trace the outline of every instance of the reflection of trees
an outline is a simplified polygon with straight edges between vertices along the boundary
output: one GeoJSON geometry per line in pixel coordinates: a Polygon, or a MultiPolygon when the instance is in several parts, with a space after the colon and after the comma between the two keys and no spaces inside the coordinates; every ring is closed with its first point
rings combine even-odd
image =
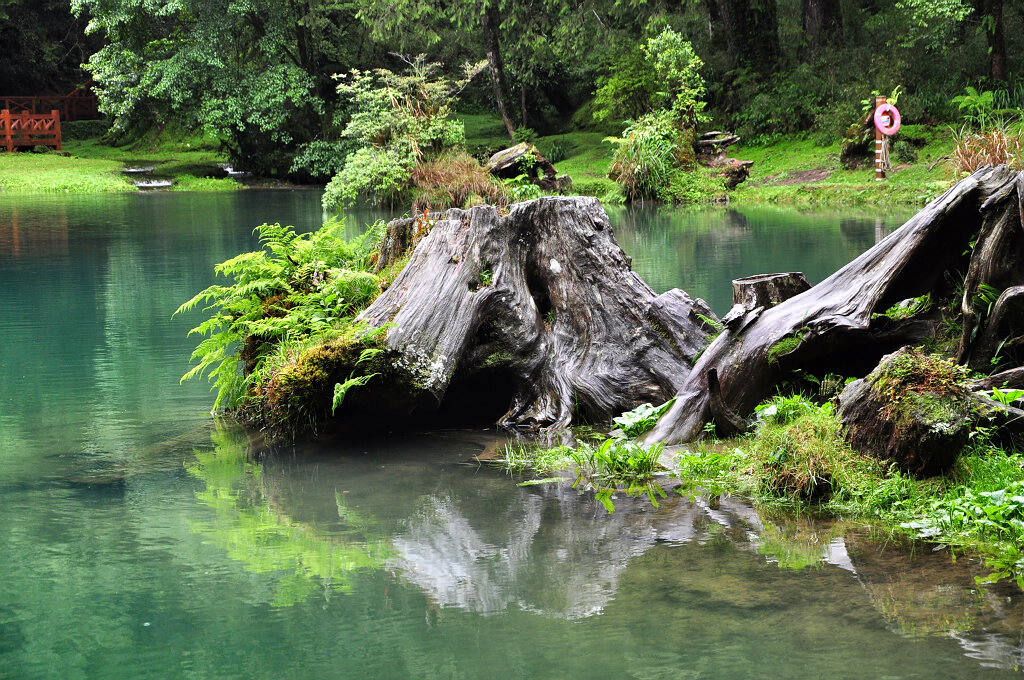
{"type": "Polygon", "coordinates": [[[608,210],[615,233],[625,251],[634,257],[634,269],[658,292],[677,287],[696,297],[704,298],[719,314],[725,314],[731,303],[731,280],[753,274],[802,270],[812,282],[820,281],[847,263],[874,243],[876,230],[887,232],[900,223],[905,215],[843,214],[833,212],[782,210],[762,206],[673,208],[644,206],[608,210]]]}
{"type": "Polygon", "coordinates": [[[339,517],[343,520],[344,530],[327,534],[310,525],[295,521],[279,507],[273,488],[273,478],[264,477],[262,465],[250,460],[248,442],[245,432],[237,429],[218,428],[212,433],[213,451],[195,451],[196,462],[186,467],[189,473],[205,483],[205,488],[196,493],[196,499],[214,511],[212,520],[192,522],[192,530],[209,537],[226,550],[229,557],[244,564],[248,570],[262,574],[280,574],[271,605],[288,606],[304,600],[315,591],[322,591],[327,600],[333,591],[350,590],[350,576],[355,570],[380,568],[390,553],[387,543],[381,538],[369,537],[374,521],[349,510],[338,493],[336,499],[339,517]]]}

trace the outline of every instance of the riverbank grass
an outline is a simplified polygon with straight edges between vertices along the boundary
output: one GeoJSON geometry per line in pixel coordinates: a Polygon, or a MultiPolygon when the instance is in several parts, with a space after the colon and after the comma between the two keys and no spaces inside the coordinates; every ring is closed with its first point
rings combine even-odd
{"type": "Polygon", "coordinates": [[[232,191],[244,188],[239,182],[223,176],[221,167],[224,157],[218,150],[216,140],[194,134],[171,131],[152,132],[128,144],[118,146],[107,143],[101,135],[102,126],[94,126],[82,130],[87,133],[64,140],[62,152],[50,150],[38,153],[29,151],[0,152],[0,191],[25,193],[48,192],[91,193],[132,192],[138,190],[131,180],[142,178],[123,173],[125,167],[152,167],[144,179],[171,180],[170,191],[232,191]]]}
{"type": "Polygon", "coordinates": [[[64,156],[58,153],[48,153],[0,152],[0,191],[25,193],[32,192],[106,193],[138,191],[122,172],[123,164],[113,160],[98,158],[83,158],[64,156]]]}

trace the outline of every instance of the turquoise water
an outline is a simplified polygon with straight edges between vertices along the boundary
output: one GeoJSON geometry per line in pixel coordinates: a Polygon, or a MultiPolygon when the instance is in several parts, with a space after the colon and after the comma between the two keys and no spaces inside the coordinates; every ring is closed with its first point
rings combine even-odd
{"type": "MultiPolygon", "coordinates": [[[[212,265],[256,244],[251,229],[266,220],[314,228],[322,219],[316,192],[248,192],[230,195],[0,196],[0,602],[0,678],[979,678],[1020,676],[1024,606],[1015,585],[975,585],[985,566],[928,546],[901,546],[871,539],[863,527],[760,514],[738,499],[691,503],[673,496],[656,508],[621,498],[614,514],[568,488],[524,487],[473,458],[503,445],[501,433],[482,429],[405,435],[383,432],[366,441],[318,442],[263,456],[243,430],[210,419],[211,393],[200,383],[177,384],[194,342],[184,336],[199,316],[170,316],[181,301],[213,282],[212,265]]],[[[818,281],[893,228],[903,216],[850,218],[824,214],[718,209],[691,211],[612,211],[616,233],[640,273],[659,291],[676,285],[726,311],[730,278],[763,271],[802,270],[818,281]]],[[[353,234],[371,214],[351,218],[353,234]]]]}

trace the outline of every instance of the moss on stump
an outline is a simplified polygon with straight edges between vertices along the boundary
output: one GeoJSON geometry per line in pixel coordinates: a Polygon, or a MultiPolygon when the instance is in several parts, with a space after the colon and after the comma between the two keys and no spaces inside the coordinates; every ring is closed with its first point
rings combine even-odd
{"type": "Polygon", "coordinates": [[[904,472],[920,477],[932,476],[950,469],[967,440],[974,414],[974,406],[964,368],[938,356],[929,356],[911,348],[904,348],[884,357],[874,371],[866,378],[850,384],[841,394],[839,414],[847,441],[855,450],[895,464],[904,472]]]}

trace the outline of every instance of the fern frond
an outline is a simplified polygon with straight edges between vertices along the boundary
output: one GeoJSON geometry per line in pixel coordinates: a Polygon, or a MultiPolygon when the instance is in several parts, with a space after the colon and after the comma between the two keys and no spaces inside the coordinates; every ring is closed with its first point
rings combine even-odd
{"type": "Polygon", "coordinates": [[[192,298],[181,305],[176,309],[172,316],[189,311],[195,307],[199,302],[205,302],[212,299],[219,299],[224,297],[231,289],[223,286],[213,285],[196,294],[193,298],[192,298]]]}

